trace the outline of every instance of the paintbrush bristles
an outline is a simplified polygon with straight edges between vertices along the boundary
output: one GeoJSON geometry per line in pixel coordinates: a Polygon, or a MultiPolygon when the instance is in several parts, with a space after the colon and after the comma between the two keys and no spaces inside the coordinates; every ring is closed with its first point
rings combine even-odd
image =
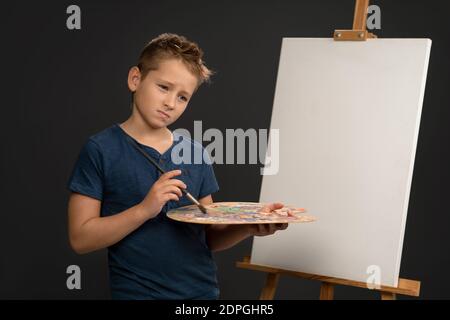
{"type": "Polygon", "coordinates": [[[186,192],[186,195],[191,201],[192,202],[199,207],[200,210],[205,214],[207,214],[208,213],[206,209],[203,205],[199,203],[199,201],[194,198],[189,192],[186,192]]]}
{"type": "Polygon", "coordinates": [[[206,209],[203,205],[199,203],[198,207],[199,207],[201,211],[205,214],[209,214],[208,213],[206,209]]]}

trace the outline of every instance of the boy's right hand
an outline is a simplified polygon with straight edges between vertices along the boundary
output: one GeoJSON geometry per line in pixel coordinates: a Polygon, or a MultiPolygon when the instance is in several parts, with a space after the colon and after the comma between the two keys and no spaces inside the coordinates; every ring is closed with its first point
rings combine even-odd
{"type": "Polygon", "coordinates": [[[140,204],[142,213],[146,221],[147,220],[156,217],[161,211],[163,207],[167,201],[172,200],[178,201],[183,196],[181,189],[186,189],[187,187],[183,181],[176,179],[172,178],[181,174],[181,170],[172,170],[174,171],[169,171],[162,175],[160,177],[154,184],[144,199],[140,204]]]}

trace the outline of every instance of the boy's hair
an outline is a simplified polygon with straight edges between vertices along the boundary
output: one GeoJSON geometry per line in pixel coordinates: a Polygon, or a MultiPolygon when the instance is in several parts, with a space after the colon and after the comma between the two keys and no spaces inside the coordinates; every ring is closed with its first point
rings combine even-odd
{"type": "Polygon", "coordinates": [[[139,58],[138,67],[144,79],[149,71],[157,69],[160,61],[165,59],[176,58],[180,59],[197,78],[199,87],[204,82],[208,81],[213,72],[206,67],[202,59],[203,55],[203,52],[196,43],[191,41],[180,35],[169,33],[163,33],[150,41],[143,49],[139,58]]]}

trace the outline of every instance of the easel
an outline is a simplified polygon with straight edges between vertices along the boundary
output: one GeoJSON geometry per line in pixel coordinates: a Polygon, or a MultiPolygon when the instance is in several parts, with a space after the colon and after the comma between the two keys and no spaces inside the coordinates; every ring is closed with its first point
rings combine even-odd
{"type": "MultiPolygon", "coordinates": [[[[266,272],[267,274],[266,282],[260,296],[260,300],[272,300],[274,297],[279,278],[283,274],[306,279],[315,280],[322,282],[320,292],[320,300],[332,300],[334,295],[334,285],[343,285],[369,289],[366,283],[344,279],[299,272],[288,270],[253,264],[250,261],[250,257],[245,257],[244,261],[235,263],[237,267],[245,269],[266,272]]],[[[381,286],[372,290],[380,291],[382,300],[395,300],[397,294],[412,296],[418,297],[420,292],[420,281],[399,278],[398,287],[381,286]]]]}
{"type": "MultiPolygon", "coordinates": [[[[235,263],[237,267],[245,269],[266,272],[267,274],[266,282],[260,296],[260,300],[270,300],[274,298],[275,293],[279,278],[283,274],[301,278],[321,281],[320,300],[332,300],[334,296],[334,285],[343,285],[369,289],[367,283],[313,274],[305,273],[253,264],[250,261],[250,257],[245,257],[243,261],[235,263]]],[[[368,32],[366,28],[367,11],[369,4],[369,0],[356,0],[353,24],[352,30],[335,30],[333,37],[335,41],[364,41],[370,38],[377,38],[374,34],[368,32]]],[[[382,300],[395,300],[397,294],[419,297],[420,291],[420,281],[399,278],[397,287],[382,286],[372,289],[380,292],[382,300]]]]}

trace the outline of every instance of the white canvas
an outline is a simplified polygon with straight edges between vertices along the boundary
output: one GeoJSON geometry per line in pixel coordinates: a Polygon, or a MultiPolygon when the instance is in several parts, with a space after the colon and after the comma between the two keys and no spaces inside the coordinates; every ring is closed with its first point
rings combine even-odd
{"type": "Polygon", "coordinates": [[[365,282],[369,276],[368,267],[377,266],[381,272],[381,285],[397,286],[412,177],[431,43],[430,39],[372,39],[362,42],[339,41],[317,38],[283,38],[271,123],[271,129],[280,129],[279,170],[277,174],[263,176],[260,202],[278,201],[307,208],[309,214],[318,217],[318,222],[303,224],[291,224],[287,230],[265,237],[255,237],[252,249],[251,262],[286,269],[365,282]]]}

